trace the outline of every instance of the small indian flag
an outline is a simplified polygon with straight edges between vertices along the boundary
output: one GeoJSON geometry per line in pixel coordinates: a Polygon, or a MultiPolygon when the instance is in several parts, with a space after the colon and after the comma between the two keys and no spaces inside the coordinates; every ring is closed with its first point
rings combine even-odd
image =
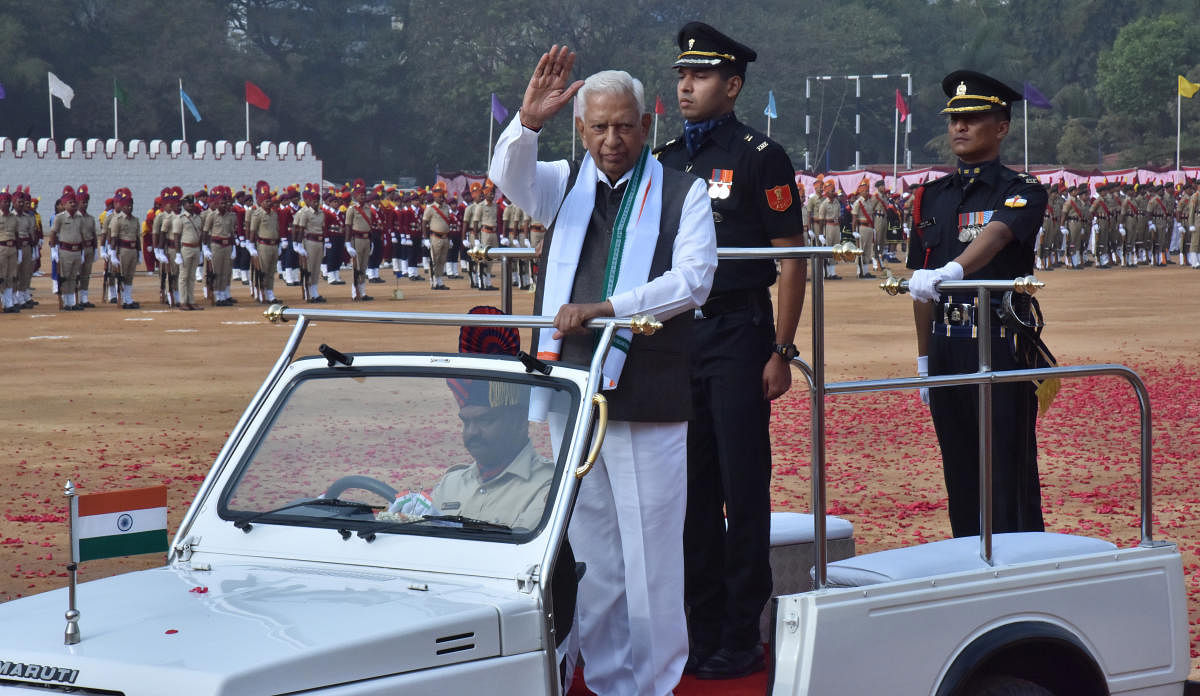
{"type": "Polygon", "coordinates": [[[71,498],[71,525],[72,561],[76,562],[121,556],[165,552],[168,548],[167,525],[167,486],[154,486],[145,488],[113,492],[78,495],[71,498]]]}

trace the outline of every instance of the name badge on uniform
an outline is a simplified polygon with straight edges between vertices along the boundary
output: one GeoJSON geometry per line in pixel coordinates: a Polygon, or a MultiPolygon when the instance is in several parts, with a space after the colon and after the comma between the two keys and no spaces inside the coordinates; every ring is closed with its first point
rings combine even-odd
{"type": "Polygon", "coordinates": [[[979,234],[992,218],[994,211],[977,211],[979,212],[960,213],[959,218],[959,229],[958,240],[963,243],[969,243],[976,239],[979,234]]]}
{"type": "Polygon", "coordinates": [[[713,199],[727,199],[731,195],[733,170],[715,169],[712,172],[712,177],[709,181],[709,196],[713,199]]]}

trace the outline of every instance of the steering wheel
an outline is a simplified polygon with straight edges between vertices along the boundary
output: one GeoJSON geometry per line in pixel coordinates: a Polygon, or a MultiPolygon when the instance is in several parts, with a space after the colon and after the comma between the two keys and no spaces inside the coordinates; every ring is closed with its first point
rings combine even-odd
{"type": "Polygon", "coordinates": [[[386,483],[374,478],[363,475],[347,475],[336,480],[325,490],[324,498],[337,498],[345,491],[351,489],[361,489],[378,495],[386,500],[390,504],[395,500],[398,491],[386,483]]]}

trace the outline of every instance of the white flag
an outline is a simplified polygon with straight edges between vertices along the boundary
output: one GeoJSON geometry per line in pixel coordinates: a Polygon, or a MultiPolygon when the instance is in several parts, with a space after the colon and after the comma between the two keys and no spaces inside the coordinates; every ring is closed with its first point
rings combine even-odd
{"type": "Polygon", "coordinates": [[[50,95],[57,97],[61,100],[65,107],[69,109],[74,96],[74,92],[72,88],[60,79],[52,72],[48,72],[49,88],[50,95]]]}

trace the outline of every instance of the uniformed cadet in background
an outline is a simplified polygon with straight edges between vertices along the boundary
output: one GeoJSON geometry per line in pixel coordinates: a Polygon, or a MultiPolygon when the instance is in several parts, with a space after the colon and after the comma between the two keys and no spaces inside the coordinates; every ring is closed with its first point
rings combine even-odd
{"type": "Polygon", "coordinates": [[[119,188],[114,195],[114,210],[105,220],[105,237],[109,245],[110,263],[115,271],[122,309],[129,310],[140,308],[140,303],[133,300],[133,282],[140,253],[141,231],[140,221],[133,213],[133,201],[130,188],[119,188]]]}
{"type": "Polygon", "coordinates": [[[1200,269],[1200,186],[1195,186],[1188,200],[1186,231],[1186,256],[1184,252],[1185,243],[1181,241],[1181,263],[1186,262],[1192,269],[1200,269]]]}
{"type": "Polygon", "coordinates": [[[303,196],[305,204],[294,216],[292,222],[298,252],[303,249],[302,262],[306,264],[308,274],[307,303],[324,303],[327,299],[319,294],[318,282],[321,275],[320,269],[325,239],[326,213],[320,204],[319,184],[311,183],[305,186],[303,196]]]}
{"type": "Polygon", "coordinates": [[[178,248],[174,260],[179,269],[177,284],[179,299],[178,309],[187,311],[204,310],[203,306],[196,304],[194,294],[196,282],[196,270],[200,267],[207,249],[203,243],[203,234],[194,196],[190,194],[182,197],[178,214],[173,217],[171,235],[178,240],[178,248]]]}
{"type": "Polygon", "coordinates": [[[857,187],[856,194],[851,207],[851,212],[853,236],[857,246],[863,250],[856,260],[857,274],[858,278],[876,278],[865,267],[866,261],[870,260],[872,269],[878,270],[877,248],[878,240],[875,239],[875,227],[873,209],[868,195],[869,187],[868,181],[864,178],[857,187]]]}
{"type": "Polygon", "coordinates": [[[1088,220],[1088,213],[1089,205],[1085,202],[1088,191],[1086,184],[1081,184],[1070,190],[1063,206],[1063,218],[1066,231],[1066,247],[1065,256],[1068,269],[1080,270],[1083,268],[1083,258],[1084,244],[1083,229],[1088,220]]]}
{"type": "MultiPolygon", "coordinates": [[[[789,361],[798,354],[793,341],[803,304],[807,277],[804,259],[783,259],[778,273],[778,315],[775,321],[769,288],[777,281],[776,263],[766,260],[719,260],[708,299],[695,313],[689,345],[693,416],[687,427],[688,484],[684,539],[685,592],[691,648],[684,670],[705,679],[732,679],[764,669],[765,661],[758,622],[773,587],[769,557],[771,452],[769,426],[771,401],[786,392],[792,383],[789,361]]],[[[733,109],[745,83],[747,63],[756,60],[756,52],[706,24],[691,21],[678,34],[679,53],[673,65],[678,74],[677,99],[685,120],[683,134],[656,152],[663,165],[696,174],[707,181],[718,247],[802,246],[805,242],[801,200],[791,160],[781,146],[738,120],[733,109]]]]}
{"type": "MultiPolygon", "coordinates": [[[[500,244],[512,248],[529,248],[528,228],[529,219],[522,209],[511,202],[507,202],[502,217],[505,235],[500,244]]],[[[512,286],[526,289],[530,287],[531,281],[529,274],[529,262],[521,260],[510,263],[510,278],[503,282],[511,282],[512,286]]]]}
{"type": "Polygon", "coordinates": [[[249,228],[248,239],[251,249],[252,262],[258,267],[261,286],[261,296],[256,299],[263,303],[274,302],[276,298],[273,290],[276,277],[276,266],[280,236],[279,221],[274,194],[269,189],[259,193],[258,207],[252,213],[249,228]]]}
{"type": "MultiPolygon", "coordinates": [[[[841,205],[837,195],[836,180],[831,177],[824,181],[823,197],[818,206],[818,226],[817,246],[826,246],[840,243],[841,239],[840,219],[841,215],[841,205]]],[[[825,259],[825,266],[826,279],[833,280],[842,279],[836,272],[835,262],[831,259],[825,259]]]]}
{"type": "Polygon", "coordinates": [[[50,233],[51,259],[58,264],[59,281],[58,290],[64,311],[78,311],[84,308],[78,304],[77,295],[78,279],[82,269],[84,240],[81,229],[82,224],[77,212],[77,204],[75,190],[68,185],[64,189],[59,201],[63,206],[62,210],[54,215],[50,233]]]}
{"type": "Polygon", "coordinates": [[[89,301],[90,280],[97,253],[97,241],[99,229],[95,217],[90,214],[87,209],[90,201],[90,196],[86,184],[82,184],[76,189],[77,213],[80,220],[80,229],[84,241],[83,256],[78,283],[78,305],[83,308],[95,308],[95,304],[89,301]]]}
{"type": "Polygon", "coordinates": [[[14,212],[18,215],[19,266],[17,283],[14,295],[14,304],[22,308],[31,309],[39,304],[32,296],[32,280],[34,268],[39,258],[41,244],[40,231],[36,215],[31,209],[31,197],[28,186],[22,187],[18,186],[13,195],[14,212]]]}
{"type": "Polygon", "coordinates": [[[15,301],[15,292],[18,278],[20,250],[18,237],[19,215],[10,209],[12,195],[6,186],[0,193],[0,302],[3,308],[3,313],[18,313],[20,308],[15,301]]]}
{"type": "Polygon", "coordinates": [[[1052,258],[1058,236],[1058,218],[1054,206],[1054,201],[1059,198],[1055,193],[1051,185],[1044,185],[1047,195],[1047,204],[1043,212],[1043,217],[1036,247],[1035,269],[1048,271],[1053,270],[1053,263],[1052,258]]]}
{"type": "Polygon", "coordinates": [[[1175,220],[1175,199],[1166,187],[1156,186],[1152,191],[1152,196],[1147,203],[1148,227],[1141,260],[1154,266],[1165,266],[1175,220]]]}
{"type": "Polygon", "coordinates": [[[895,260],[894,254],[895,244],[889,236],[889,211],[892,207],[886,183],[881,179],[875,183],[874,192],[869,200],[869,206],[874,222],[876,252],[871,267],[873,271],[882,271],[885,267],[885,261],[895,260]]]}
{"type": "Polygon", "coordinates": [[[354,202],[346,208],[345,221],[346,238],[345,249],[351,260],[353,271],[351,294],[352,299],[358,301],[369,301],[374,299],[365,292],[367,276],[366,271],[371,249],[370,231],[374,222],[374,212],[366,202],[367,195],[364,181],[360,179],[355,181],[351,194],[354,202]]]}
{"type": "Polygon", "coordinates": [[[210,196],[210,203],[213,204],[203,222],[203,230],[210,251],[213,277],[214,305],[219,306],[230,306],[238,302],[231,294],[232,275],[234,259],[233,251],[237,246],[238,218],[232,207],[232,193],[228,187],[217,187],[210,196]]]}
{"type": "Polygon", "coordinates": [[[430,282],[432,290],[449,290],[444,281],[445,263],[449,248],[449,232],[453,213],[445,199],[446,186],[444,182],[438,181],[432,188],[433,200],[426,205],[422,219],[422,223],[429,240],[430,260],[430,282]]]}
{"type": "MultiPolygon", "coordinates": [[[[490,180],[485,182],[482,192],[483,199],[476,208],[475,217],[479,244],[485,248],[499,246],[499,239],[497,231],[500,221],[500,212],[495,200],[495,186],[490,180]]],[[[492,282],[492,262],[484,261],[479,264],[480,283],[479,289],[487,291],[499,289],[492,282]]]]}
{"type": "Polygon", "coordinates": [[[823,223],[820,219],[819,208],[824,196],[824,174],[818,173],[813,183],[813,192],[806,200],[802,217],[804,221],[807,241],[809,246],[818,246],[817,238],[823,233],[823,223]]]}

